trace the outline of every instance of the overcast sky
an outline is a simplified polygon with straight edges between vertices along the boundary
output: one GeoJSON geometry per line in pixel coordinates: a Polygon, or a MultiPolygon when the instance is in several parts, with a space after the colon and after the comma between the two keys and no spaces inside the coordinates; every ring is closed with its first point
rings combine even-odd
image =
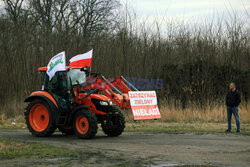
{"type": "Polygon", "coordinates": [[[228,18],[233,13],[237,13],[241,18],[241,16],[250,18],[249,13],[250,15],[250,0],[123,0],[123,3],[127,3],[129,7],[132,7],[137,14],[137,18],[140,20],[146,20],[151,21],[156,18],[160,19],[164,18],[166,20],[184,21],[187,23],[191,23],[198,22],[198,23],[206,18],[207,20],[219,17],[228,18]]]}
{"type": "MultiPolygon", "coordinates": [[[[207,20],[212,20],[218,17],[223,18],[229,18],[234,12],[241,18],[245,19],[250,20],[250,0],[120,0],[123,5],[127,4],[130,11],[133,9],[137,16],[137,20],[144,22],[146,19],[148,23],[152,22],[156,19],[161,21],[164,17],[164,21],[170,20],[178,22],[184,21],[186,24],[203,22],[205,18],[207,20]]],[[[0,6],[2,6],[2,0],[0,0],[0,6]]]]}

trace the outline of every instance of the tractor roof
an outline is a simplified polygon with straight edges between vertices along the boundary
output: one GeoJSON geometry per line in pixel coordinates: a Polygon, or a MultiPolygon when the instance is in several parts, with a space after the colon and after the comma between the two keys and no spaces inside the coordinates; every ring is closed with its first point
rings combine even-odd
{"type": "MultiPolygon", "coordinates": [[[[47,67],[40,67],[39,66],[38,71],[42,72],[46,72],[47,71],[47,67]]],[[[66,70],[69,70],[69,68],[77,68],[79,67],[74,67],[66,66],[66,70]]]]}

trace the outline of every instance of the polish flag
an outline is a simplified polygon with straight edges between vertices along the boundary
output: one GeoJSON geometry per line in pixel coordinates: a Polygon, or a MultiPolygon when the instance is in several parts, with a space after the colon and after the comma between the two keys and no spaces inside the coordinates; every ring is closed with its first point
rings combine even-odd
{"type": "Polygon", "coordinates": [[[86,66],[91,67],[91,66],[92,59],[93,49],[88,52],[83,54],[80,54],[71,58],[70,61],[69,67],[70,65],[70,67],[74,67],[81,68],[86,66]]]}

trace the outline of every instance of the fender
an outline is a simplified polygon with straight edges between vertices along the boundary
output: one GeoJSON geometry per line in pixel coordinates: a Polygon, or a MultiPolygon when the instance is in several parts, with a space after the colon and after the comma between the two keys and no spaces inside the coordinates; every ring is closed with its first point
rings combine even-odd
{"type": "Polygon", "coordinates": [[[69,116],[68,123],[69,124],[72,122],[75,114],[79,109],[83,109],[88,110],[88,106],[86,105],[81,105],[76,107],[75,107],[72,111],[69,116]]]}
{"type": "Polygon", "coordinates": [[[72,113],[76,113],[75,112],[80,109],[84,109],[88,110],[88,106],[86,105],[81,105],[79,106],[78,106],[72,110],[72,113]]]}
{"type": "Polygon", "coordinates": [[[55,119],[56,121],[59,115],[58,108],[52,100],[45,96],[40,94],[36,94],[34,95],[30,94],[32,95],[28,97],[23,101],[26,102],[30,102],[35,99],[40,98],[38,99],[42,99],[48,103],[52,110],[54,114],[54,118],[57,118],[55,119]]]}
{"type": "Polygon", "coordinates": [[[58,106],[55,100],[51,94],[45,91],[37,91],[32,93],[30,93],[32,94],[23,101],[25,102],[29,102],[34,98],[36,97],[45,98],[46,96],[47,100],[45,99],[43,99],[47,101],[48,100],[52,102],[56,107],[58,110],[58,106]]]}

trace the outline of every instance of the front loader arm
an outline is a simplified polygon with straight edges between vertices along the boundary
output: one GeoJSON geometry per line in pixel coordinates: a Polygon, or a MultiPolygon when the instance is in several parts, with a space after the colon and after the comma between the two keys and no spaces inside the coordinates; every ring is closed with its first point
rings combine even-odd
{"type": "Polygon", "coordinates": [[[132,89],[133,87],[133,90],[138,91],[138,89],[137,89],[129,82],[122,76],[118,76],[110,83],[113,85],[123,93],[127,93],[132,90],[127,86],[128,84],[132,89]]]}
{"type": "Polygon", "coordinates": [[[108,97],[118,106],[121,108],[125,109],[129,109],[131,108],[128,96],[123,95],[122,92],[121,92],[113,85],[103,76],[98,76],[95,81],[86,87],[85,89],[99,89],[97,90],[101,91],[108,97]],[[113,91],[112,89],[116,90],[118,93],[118,94],[113,91]]]}
{"type": "Polygon", "coordinates": [[[124,82],[122,78],[123,77],[117,76],[119,77],[116,77],[114,81],[111,82],[111,84],[121,91],[123,93],[129,93],[127,92],[131,91],[124,82]]]}

